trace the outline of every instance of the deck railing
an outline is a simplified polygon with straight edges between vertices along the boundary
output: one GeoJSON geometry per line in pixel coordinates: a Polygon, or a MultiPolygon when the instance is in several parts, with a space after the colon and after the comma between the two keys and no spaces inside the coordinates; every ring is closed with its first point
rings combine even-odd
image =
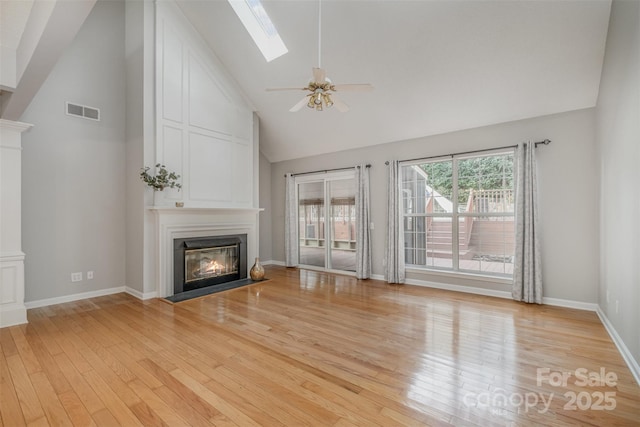
{"type": "Polygon", "coordinates": [[[480,213],[514,212],[514,193],[512,189],[492,189],[490,190],[471,190],[468,205],[468,208],[470,203],[474,210],[467,210],[467,212],[480,213]]]}

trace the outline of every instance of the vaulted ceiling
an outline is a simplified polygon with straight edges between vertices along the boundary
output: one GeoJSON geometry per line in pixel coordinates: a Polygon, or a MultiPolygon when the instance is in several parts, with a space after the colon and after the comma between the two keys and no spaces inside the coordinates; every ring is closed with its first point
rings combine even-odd
{"type": "Polygon", "coordinates": [[[260,116],[260,149],[271,162],[413,138],[590,107],[596,105],[609,18],[610,1],[501,1],[397,0],[323,1],[322,6],[322,65],[334,83],[371,83],[376,89],[370,93],[344,92],[340,96],[352,109],[342,114],[333,108],[320,112],[305,108],[295,114],[287,111],[304,96],[303,92],[265,92],[266,87],[305,87],[311,76],[311,68],[318,65],[318,2],[310,0],[264,0],[264,5],[290,52],[267,64],[226,1],[178,0],[178,4],[242,88],[260,116]]]}
{"type": "MultiPolygon", "coordinates": [[[[414,138],[595,106],[597,99],[609,18],[610,0],[523,0],[519,1],[471,0],[324,0],[322,4],[322,65],[334,83],[370,83],[376,88],[371,92],[344,92],[339,95],[352,109],[342,114],[333,108],[318,112],[305,108],[295,114],[287,111],[304,96],[304,92],[265,92],[266,87],[305,87],[311,76],[311,68],[318,65],[318,0],[263,0],[265,6],[290,52],[267,64],[226,0],[177,0],[180,7],[238,83],[260,116],[260,149],[272,162],[414,138]]],[[[3,117],[12,108],[6,97],[13,103],[16,117],[23,110],[55,62],[58,54],[71,38],[96,0],[79,2],[39,2],[52,16],[43,32],[50,46],[34,51],[29,79],[12,93],[1,92],[3,117]],[[69,13],[68,5],[78,5],[78,13],[69,13]]],[[[13,40],[11,36],[24,25],[31,2],[3,1],[2,32],[3,55],[13,40]]]]}

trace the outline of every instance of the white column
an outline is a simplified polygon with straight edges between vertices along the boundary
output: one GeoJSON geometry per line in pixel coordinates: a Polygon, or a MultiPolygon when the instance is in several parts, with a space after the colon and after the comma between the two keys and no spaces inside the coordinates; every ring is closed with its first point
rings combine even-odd
{"type": "Polygon", "coordinates": [[[21,134],[33,125],[0,119],[0,328],[18,324],[27,323],[26,308],[24,304],[24,261],[25,255],[22,251],[21,236],[21,134]]]}

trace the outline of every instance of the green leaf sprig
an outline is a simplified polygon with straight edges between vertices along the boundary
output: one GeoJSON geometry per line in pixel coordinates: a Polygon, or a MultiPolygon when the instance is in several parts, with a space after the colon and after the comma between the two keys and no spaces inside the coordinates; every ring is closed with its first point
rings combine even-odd
{"type": "Polygon", "coordinates": [[[178,175],[174,172],[169,172],[163,164],[158,163],[155,165],[156,169],[155,177],[149,174],[150,167],[145,167],[141,170],[140,177],[146,184],[154,189],[154,191],[161,191],[165,188],[177,188],[178,192],[182,186],[178,181],[181,175],[178,175]]]}

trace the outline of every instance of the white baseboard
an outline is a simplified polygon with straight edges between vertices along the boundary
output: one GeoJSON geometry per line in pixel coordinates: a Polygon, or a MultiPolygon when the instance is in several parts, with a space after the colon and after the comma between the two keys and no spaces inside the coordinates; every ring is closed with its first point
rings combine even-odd
{"type": "Polygon", "coordinates": [[[63,296],[33,301],[25,302],[26,309],[29,309],[43,307],[58,304],[76,301],[84,299],[91,298],[125,292],[126,290],[125,285],[120,287],[117,287],[85,292],[63,296]]]}
{"type": "Polygon", "coordinates": [[[125,292],[141,300],[146,300],[154,298],[158,297],[157,296],[157,292],[155,291],[143,293],[137,290],[130,287],[125,287],[125,292]]]}
{"type": "Polygon", "coordinates": [[[3,328],[17,325],[27,323],[26,307],[22,304],[12,304],[9,308],[9,304],[6,305],[0,308],[0,328],[3,328]]]}
{"type": "Polygon", "coordinates": [[[261,261],[261,264],[266,265],[272,265],[285,266],[285,263],[281,261],[273,260],[269,260],[267,261],[261,261]]]}
{"type": "Polygon", "coordinates": [[[412,279],[407,279],[405,284],[428,287],[438,289],[472,294],[495,297],[509,299],[511,299],[511,294],[508,292],[468,286],[458,285],[412,279]]]}
{"type": "MultiPolygon", "coordinates": [[[[445,290],[468,293],[472,294],[495,297],[506,299],[512,299],[511,293],[507,291],[494,290],[483,288],[459,285],[413,279],[407,279],[405,283],[413,285],[445,290]]],[[[560,307],[577,309],[595,312],[598,308],[598,304],[554,298],[543,297],[543,304],[560,307]]],[[[381,280],[385,280],[383,275],[372,275],[372,279],[381,280]]]]}
{"type": "Polygon", "coordinates": [[[609,320],[606,315],[598,305],[596,312],[604,326],[620,353],[630,370],[638,385],[640,385],[640,366],[633,356],[630,351],[609,320]]]}
{"type": "Polygon", "coordinates": [[[598,306],[596,303],[589,303],[585,302],[554,298],[543,297],[543,304],[561,307],[577,309],[581,310],[597,312],[598,306]]]}

